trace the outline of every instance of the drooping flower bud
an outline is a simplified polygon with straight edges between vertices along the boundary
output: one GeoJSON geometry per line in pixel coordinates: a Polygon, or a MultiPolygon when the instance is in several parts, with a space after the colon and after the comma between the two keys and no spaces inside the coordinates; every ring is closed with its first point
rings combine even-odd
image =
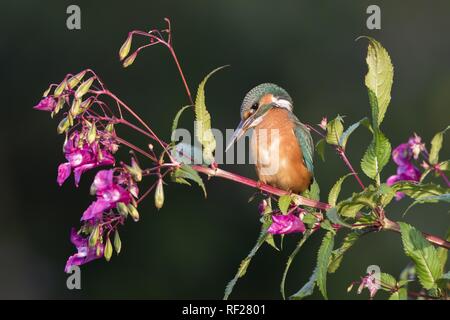
{"type": "Polygon", "coordinates": [[[95,77],[92,77],[82,83],[77,89],[75,93],[75,98],[77,99],[81,99],[89,90],[92,84],[95,79],[95,77]]]}
{"type": "Polygon", "coordinates": [[[104,256],[106,261],[110,261],[112,254],[113,249],[112,244],[109,237],[108,237],[105,245],[104,252],[104,256]]]}
{"type": "Polygon", "coordinates": [[[131,161],[131,166],[127,165],[125,165],[126,170],[128,171],[136,182],[140,182],[142,179],[142,170],[134,158],[132,158],[131,161]]]}
{"type": "Polygon", "coordinates": [[[81,109],[80,107],[81,105],[81,100],[79,99],[74,99],[70,110],[71,115],[74,117],[78,116],[81,112],[80,113],[81,109]]]}
{"type": "Polygon", "coordinates": [[[155,206],[158,210],[162,208],[164,203],[164,195],[163,184],[163,180],[161,179],[159,179],[157,183],[157,184],[154,197],[155,205],[155,206]]]}
{"type": "Polygon", "coordinates": [[[55,97],[59,97],[63,92],[65,89],[67,85],[66,81],[64,81],[60,83],[54,91],[54,95],[55,97]]]}
{"type": "Polygon", "coordinates": [[[95,123],[91,123],[93,124],[90,124],[90,128],[87,137],[87,141],[90,145],[91,144],[96,140],[97,135],[97,131],[95,123]]]}
{"type": "Polygon", "coordinates": [[[70,125],[69,119],[66,117],[62,119],[58,125],[57,129],[57,133],[60,134],[66,132],[70,125]]]}
{"type": "Polygon", "coordinates": [[[100,227],[98,226],[96,226],[91,232],[89,239],[89,247],[95,247],[98,241],[100,232],[100,227]]]}
{"type": "Polygon", "coordinates": [[[135,206],[131,204],[128,204],[127,209],[128,207],[128,211],[130,215],[133,219],[135,222],[139,221],[139,213],[135,206]]]}
{"type": "Polygon", "coordinates": [[[125,68],[131,65],[134,61],[137,55],[137,52],[134,52],[134,53],[124,60],[123,65],[124,69],[125,68]]]}
{"type": "Polygon", "coordinates": [[[128,208],[126,204],[122,202],[118,202],[116,206],[117,209],[119,213],[120,214],[125,217],[127,217],[129,212],[128,208]]]}
{"type": "Polygon", "coordinates": [[[86,70],[84,70],[75,75],[68,80],[68,85],[72,90],[75,86],[79,85],[78,84],[82,79],[86,73],[86,70]]]}
{"type": "Polygon", "coordinates": [[[118,255],[120,253],[121,249],[121,240],[119,234],[119,233],[116,229],[114,237],[114,247],[118,255]]]}
{"type": "Polygon", "coordinates": [[[129,54],[131,46],[132,40],[132,34],[129,34],[126,40],[122,45],[119,51],[119,56],[121,62],[128,54],[129,54]]]}

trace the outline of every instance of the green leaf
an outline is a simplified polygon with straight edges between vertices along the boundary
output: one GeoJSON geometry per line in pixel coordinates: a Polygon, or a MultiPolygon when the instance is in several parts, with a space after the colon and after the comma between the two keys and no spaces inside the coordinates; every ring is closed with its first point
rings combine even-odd
{"type": "Polygon", "coordinates": [[[319,249],[317,263],[317,284],[321,293],[325,299],[328,299],[326,286],[327,274],[329,264],[334,244],[334,234],[331,232],[327,232],[323,239],[322,243],[319,249]]]}
{"type": "Polygon", "coordinates": [[[412,181],[399,181],[390,187],[396,192],[401,192],[414,199],[420,199],[428,197],[437,196],[444,195],[442,194],[450,193],[450,189],[442,187],[438,185],[431,183],[425,184],[412,181]]]}
{"type": "Polygon", "coordinates": [[[279,197],[278,206],[280,210],[283,214],[287,214],[289,207],[289,206],[291,202],[291,196],[289,195],[284,195],[279,197]]]}
{"type": "Polygon", "coordinates": [[[189,184],[186,180],[186,179],[191,180],[198,184],[202,189],[206,198],[207,196],[206,189],[204,185],[203,181],[197,171],[195,171],[192,167],[183,164],[181,166],[171,173],[172,180],[177,183],[185,184],[189,184]]]}
{"type": "Polygon", "coordinates": [[[372,141],[364,155],[361,161],[361,167],[363,171],[369,178],[378,180],[379,175],[385,165],[389,162],[391,151],[391,145],[389,141],[380,130],[374,130],[374,137],[372,141]]]}
{"type": "Polygon", "coordinates": [[[331,206],[335,206],[340,192],[341,190],[342,183],[344,182],[347,177],[352,175],[354,174],[350,173],[340,178],[334,185],[330,191],[328,197],[328,202],[331,206]]]}
{"type": "Polygon", "coordinates": [[[296,247],[292,253],[290,255],[287,260],[280,285],[280,289],[283,299],[285,299],[285,283],[288,272],[293,261],[296,256],[303,245],[312,233],[310,228],[304,234],[302,238],[299,241],[296,247]]]}
{"type": "Polygon", "coordinates": [[[290,300],[300,300],[306,297],[311,295],[313,292],[316,284],[318,269],[318,267],[316,267],[313,272],[309,279],[309,281],[296,293],[290,297],[290,300]]]}
{"type": "Polygon", "coordinates": [[[396,288],[397,284],[397,280],[391,275],[386,273],[381,273],[380,278],[381,285],[381,289],[385,290],[386,291],[390,291],[390,289],[392,289],[396,288]]]}
{"type": "Polygon", "coordinates": [[[390,295],[389,300],[407,300],[407,289],[405,288],[400,288],[395,292],[390,295]]]}
{"type": "Polygon", "coordinates": [[[391,98],[391,90],[393,82],[393,66],[389,55],[385,48],[377,41],[370,37],[366,37],[369,41],[367,56],[366,60],[368,67],[368,72],[365,78],[365,84],[369,90],[369,92],[372,92],[375,98],[377,103],[376,118],[374,118],[375,125],[374,129],[378,127],[382,122],[391,98]]]}
{"type": "Polygon", "coordinates": [[[431,203],[445,202],[450,203],[450,193],[448,193],[444,194],[431,196],[421,197],[416,200],[410,205],[408,207],[403,214],[404,215],[414,206],[418,204],[431,203]]]}
{"type": "Polygon", "coordinates": [[[351,228],[351,226],[341,219],[337,211],[337,209],[336,207],[332,207],[326,211],[326,215],[327,217],[332,223],[341,225],[346,227],[351,228]]]}
{"type": "Polygon", "coordinates": [[[439,153],[442,147],[443,141],[443,137],[445,133],[449,128],[450,130],[450,126],[448,126],[442,131],[437,133],[433,138],[431,142],[431,148],[429,156],[429,162],[433,165],[437,164],[439,160],[439,153]]]}
{"type": "MultiPolygon", "coordinates": [[[[446,265],[448,257],[448,250],[445,248],[440,247],[437,249],[437,253],[442,272],[444,272],[444,269],[446,265]]],[[[450,228],[449,228],[446,235],[445,239],[446,241],[450,241],[450,228]]]]}
{"type": "Polygon", "coordinates": [[[325,162],[325,149],[326,143],[325,139],[320,139],[317,143],[315,147],[317,154],[319,155],[323,162],[325,162]]]}
{"type": "Polygon", "coordinates": [[[268,234],[266,240],[265,239],[266,243],[267,243],[276,250],[279,251],[281,250],[277,247],[277,246],[274,240],[274,238],[272,234],[268,234]]]}
{"type": "Polygon", "coordinates": [[[224,295],[223,300],[227,300],[232,292],[239,278],[244,276],[252,259],[256,254],[259,249],[265,242],[267,238],[268,233],[267,231],[271,223],[263,223],[260,234],[255,245],[245,259],[241,263],[233,279],[227,284],[224,295]]]}
{"type": "Polygon", "coordinates": [[[174,133],[178,126],[178,123],[180,118],[182,114],[186,109],[192,107],[189,105],[182,107],[177,113],[173,121],[172,128],[171,130],[172,134],[171,141],[174,142],[175,137],[174,133]]]}
{"type": "Polygon", "coordinates": [[[327,130],[326,141],[328,144],[335,145],[339,145],[339,138],[340,140],[342,133],[343,135],[343,123],[342,125],[343,120],[341,116],[337,116],[336,118],[331,121],[327,124],[327,130]]]}
{"type": "Polygon", "coordinates": [[[198,141],[202,144],[203,148],[203,156],[205,163],[211,164],[210,163],[214,162],[214,157],[213,153],[216,147],[216,141],[211,129],[211,117],[206,107],[205,98],[205,86],[210,76],[219,70],[224,68],[227,66],[223,66],[214,70],[207,75],[200,84],[198,88],[196,97],[195,102],[195,110],[196,120],[195,124],[196,134],[198,141]]]}
{"type": "MultiPolygon", "coordinates": [[[[319,185],[316,180],[315,178],[313,182],[310,186],[309,189],[303,192],[302,195],[307,198],[318,201],[320,200],[320,189],[319,185]]],[[[295,199],[293,199],[294,201],[295,203],[295,199]]],[[[291,197],[292,199],[292,196],[291,197]]]]}
{"type": "Polygon", "coordinates": [[[352,232],[347,234],[343,241],[341,245],[342,246],[337,249],[333,250],[332,254],[328,268],[328,273],[332,273],[336,272],[338,268],[339,268],[345,253],[354,245],[359,238],[360,235],[356,232],[352,232]]]}
{"type": "Polygon", "coordinates": [[[359,127],[359,125],[367,120],[367,118],[364,118],[359,121],[353,124],[344,131],[339,140],[339,145],[343,148],[345,149],[349,136],[359,127]]]}
{"type": "Polygon", "coordinates": [[[406,255],[410,257],[415,264],[416,272],[420,282],[425,289],[431,289],[436,287],[436,282],[442,276],[442,271],[436,249],[423,237],[422,233],[412,226],[405,223],[399,222],[403,245],[406,255]]]}
{"type": "Polygon", "coordinates": [[[337,204],[337,209],[341,216],[347,217],[354,218],[356,214],[361,210],[366,207],[372,209],[376,207],[379,201],[381,196],[378,189],[371,185],[359,193],[354,193],[351,198],[344,200],[337,204]]]}

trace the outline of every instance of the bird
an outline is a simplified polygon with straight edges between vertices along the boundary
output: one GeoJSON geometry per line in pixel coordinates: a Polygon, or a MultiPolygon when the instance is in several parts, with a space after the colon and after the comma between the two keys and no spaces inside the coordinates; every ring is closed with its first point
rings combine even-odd
{"type": "Polygon", "coordinates": [[[277,188],[294,193],[302,193],[308,189],[314,180],[314,167],[313,163],[314,145],[309,128],[296,117],[293,112],[293,101],[287,91],[274,83],[263,83],[250,90],[245,96],[241,105],[240,112],[241,120],[226,148],[225,153],[229,150],[235,142],[245,135],[248,130],[253,129],[250,144],[250,152],[254,161],[259,181],[277,188]]]}

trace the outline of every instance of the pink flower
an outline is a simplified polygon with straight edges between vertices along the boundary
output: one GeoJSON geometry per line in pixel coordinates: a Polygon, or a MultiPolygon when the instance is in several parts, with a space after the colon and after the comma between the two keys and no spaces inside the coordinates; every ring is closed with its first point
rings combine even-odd
{"type": "Polygon", "coordinates": [[[94,247],[89,247],[89,242],[88,238],[84,238],[77,233],[75,229],[71,229],[71,241],[76,247],[78,252],[68,258],[65,268],[65,272],[70,272],[71,267],[75,265],[78,266],[99,258],[103,256],[103,248],[104,250],[103,244],[99,243],[94,247]],[[97,255],[97,246],[98,250],[99,255],[97,255]]]}
{"type": "Polygon", "coordinates": [[[287,215],[276,215],[272,216],[272,223],[268,230],[269,233],[274,234],[286,234],[298,232],[305,232],[305,227],[303,223],[297,215],[291,214],[287,215]]]}
{"type": "Polygon", "coordinates": [[[380,287],[380,284],[378,280],[374,275],[375,274],[369,274],[362,278],[361,277],[361,282],[357,292],[358,294],[362,294],[361,293],[364,288],[366,288],[369,290],[370,298],[373,298],[380,287]]]}
{"type": "Polygon", "coordinates": [[[65,156],[68,162],[61,164],[58,169],[57,181],[61,186],[69,176],[72,169],[73,169],[76,187],[78,185],[82,174],[86,171],[100,166],[113,165],[115,160],[111,153],[109,151],[101,150],[98,143],[94,142],[91,144],[84,142],[79,147],[79,135],[77,131],[66,143],[64,147],[65,156]]]}
{"type": "Polygon", "coordinates": [[[414,136],[409,139],[408,142],[409,147],[413,155],[414,159],[418,159],[419,154],[423,151],[425,151],[425,144],[421,142],[421,137],[416,134],[414,134],[414,136]]]}
{"type": "Polygon", "coordinates": [[[36,106],[32,107],[36,110],[52,112],[55,108],[56,106],[56,102],[53,97],[44,97],[36,106]]]}
{"type": "Polygon", "coordinates": [[[97,200],[93,202],[85,211],[81,219],[82,221],[91,220],[101,220],[103,212],[115,208],[119,202],[127,204],[131,203],[131,196],[130,192],[114,182],[113,170],[100,170],[97,174],[94,180],[92,190],[95,190],[97,196],[97,200]]]}

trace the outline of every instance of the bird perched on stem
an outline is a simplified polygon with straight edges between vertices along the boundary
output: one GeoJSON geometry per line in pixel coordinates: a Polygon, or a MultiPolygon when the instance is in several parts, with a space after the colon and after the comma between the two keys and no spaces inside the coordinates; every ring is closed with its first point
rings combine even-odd
{"type": "Polygon", "coordinates": [[[290,192],[300,193],[308,189],[313,180],[313,162],[314,144],[309,130],[293,113],[293,102],[290,96],[283,88],[271,83],[265,83],[257,86],[247,93],[241,105],[241,120],[228,145],[226,151],[252,127],[253,131],[251,142],[251,153],[255,163],[259,181],[290,192]]]}

